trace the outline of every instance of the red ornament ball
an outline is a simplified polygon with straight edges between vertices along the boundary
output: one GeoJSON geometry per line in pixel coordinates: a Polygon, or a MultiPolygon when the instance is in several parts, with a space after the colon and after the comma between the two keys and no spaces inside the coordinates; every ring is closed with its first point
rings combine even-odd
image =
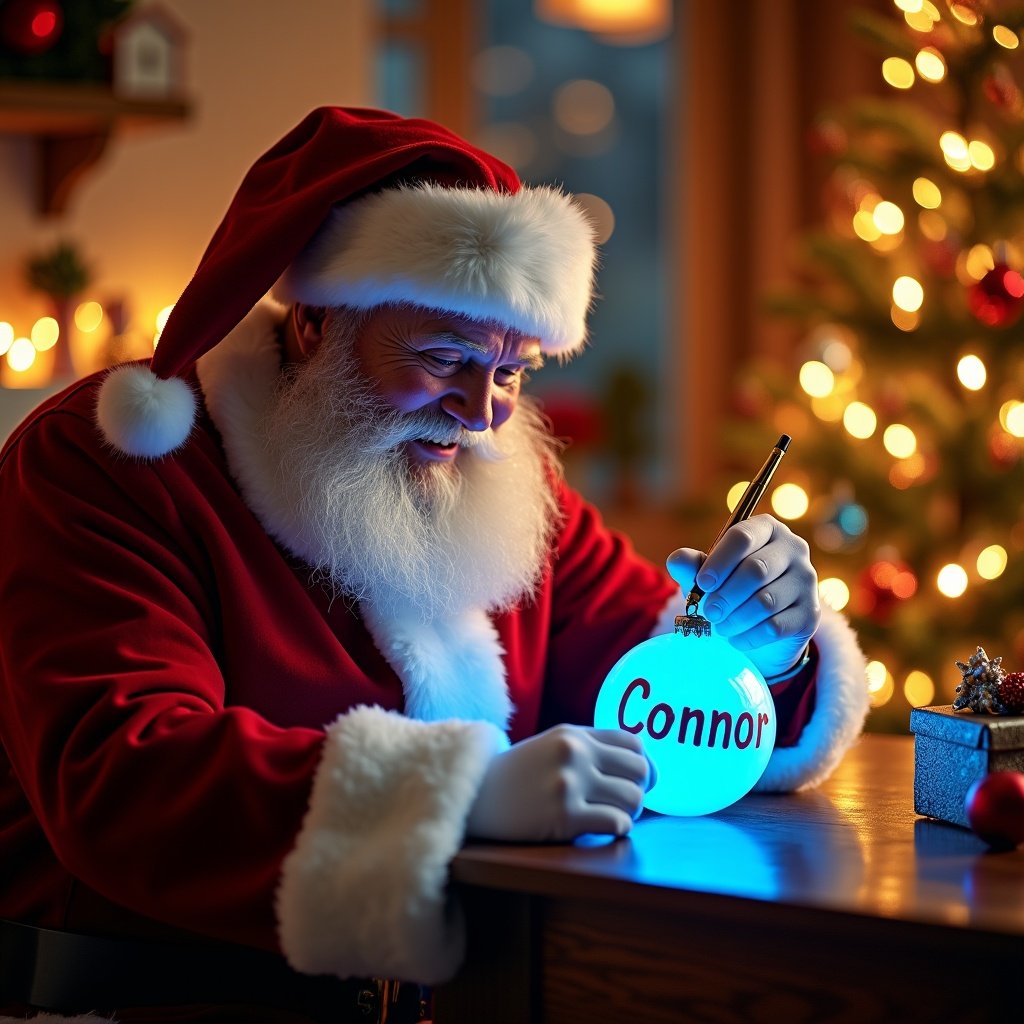
{"type": "Polygon", "coordinates": [[[0,38],[15,51],[30,56],[44,53],[56,43],[62,33],[64,18],[62,5],[54,0],[9,0],[0,10],[0,38]]]}
{"type": "Polygon", "coordinates": [[[913,597],[917,589],[918,581],[910,566],[903,562],[883,559],[873,563],[859,575],[855,606],[856,613],[866,615],[876,622],[883,623],[889,619],[899,603],[913,597]]]}
{"type": "Polygon", "coordinates": [[[998,689],[999,699],[1011,714],[1024,714],[1024,672],[1017,671],[1006,674],[1000,682],[998,689]]]}
{"type": "Polygon", "coordinates": [[[997,771],[984,776],[972,785],[965,798],[965,808],[968,820],[973,831],[992,847],[1013,848],[1024,842],[1024,774],[1012,771],[997,771]]]}
{"type": "Polygon", "coordinates": [[[986,326],[996,328],[1004,328],[1013,324],[1024,310],[1024,276],[1004,263],[997,263],[984,277],[969,288],[967,298],[970,310],[977,320],[986,326]]]}
{"type": "Polygon", "coordinates": [[[1012,110],[1019,105],[1021,97],[1020,92],[1010,74],[1003,68],[999,68],[997,72],[985,78],[982,83],[982,90],[987,99],[996,107],[1003,110],[1012,110]]]}

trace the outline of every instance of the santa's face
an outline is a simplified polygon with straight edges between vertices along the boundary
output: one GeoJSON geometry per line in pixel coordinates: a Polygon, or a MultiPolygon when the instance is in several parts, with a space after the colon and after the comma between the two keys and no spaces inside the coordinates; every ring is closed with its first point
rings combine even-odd
{"type": "Polygon", "coordinates": [[[407,614],[410,607],[427,619],[471,608],[507,608],[531,592],[545,567],[560,513],[552,483],[558,472],[554,445],[538,407],[519,392],[526,371],[539,357],[539,343],[486,323],[409,307],[380,308],[367,314],[304,307],[295,311],[296,338],[301,338],[303,357],[290,361],[259,427],[274,473],[274,502],[281,524],[276,536],[343,592],[374,607],[383,616],[407,614]]]}
{"type": "Polygon", "coordinates": [[[444,413],[438,420],[451,423],[451,429],[405,442],[403,451],[411,465],[423,467],[455,462],[463,448],[457,440],[462,431],[479,432],[498,430],[515,412],[526,371],[542,364],[539,339],[497,325],[419,308],[398,306],[379,308],[370,314],[356,334],[354,354],[364,378],[371,383],[377,397],[398,413],[444,413]]]}

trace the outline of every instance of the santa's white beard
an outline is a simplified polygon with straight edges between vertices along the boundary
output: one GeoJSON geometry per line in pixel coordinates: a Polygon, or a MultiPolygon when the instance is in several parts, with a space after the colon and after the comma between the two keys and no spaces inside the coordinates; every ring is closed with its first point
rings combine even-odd
{"type": "Polygon", "coordinates": [[[342,319],[314,356],[284,377],[264,421],[265,439],[276,473],[277,498],[288,513],[290,547],[336,590],[390,618],[416,608],[425,620],[472,608],[494,610],[509,607],[532,592],[545,565],[559,516],[551,484],[551,472],[557,472],[554,445],[538,408],[521,396],[512,417],[496,431],[468,432],[444,412],[399,414],[374,396],[353,355],[351,332],[358,321],[342,319]],[[412,467],[402,447],[406,441],[425,438],[464,446],[454,462],[412,467]]]}

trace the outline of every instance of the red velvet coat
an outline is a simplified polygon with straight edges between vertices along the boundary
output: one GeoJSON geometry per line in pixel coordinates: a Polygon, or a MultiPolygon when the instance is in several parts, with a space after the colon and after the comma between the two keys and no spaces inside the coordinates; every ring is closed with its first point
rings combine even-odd
{"type": "MultiPolygon", "coordinates": [[[[478,731],[378,714],[347,715],[357,705],[403,712],[403,687],[354,608],[308,582],[308,570],[268,535],[235,484],[218,430],[204,413],[187,446],[153,463],[129,460],[105,447],[93,422],[97,378],[88,378],[46,403],[13,434],[0,455],[0,791],[0,916],[48,926],[133,933],[175,929],[277,950],[282,916],[303,917],[302,896],[282,888],[282,862],[305,863],[304,844],[317,829],[341,837],[336,845],[381,843],[380,873],[390,870],[384,847],[422,814],[448,822],[445,849],[414,852],[417,866],[433,855],[442,866],[461,840],[461,822],[494,740],[478,731]],[[404,806],[399,794],[368,819],[378,835],[349,824],[395,772],[407,771],[402,758],[415,758],[426,783],[460,794],[453,807],[432,805],[428,790],[404,806]],[[359,728],[400,750],[387,765],[353,766],[349,759],[359,728]],[[370,779],[339,795],[338,771],[370,779]]],[[[677,591],[664,574],[636,556],[626,541],[603,527],[595,510],[567,487],[560,493],[566,521],[536,598],[494,619],[514,713],[510,733],[513,742],[561,721],[588,722],[597,686],[625,650],[658,631],[677,591]]],[[[780,701],[780,734],[790,734],[791,749],[776,750],[783,767],[764,784],[791,789],[827,774],[861,726],[865,704],[858,652],[844,625],[832,623],[820,649],[815,720],[804,729],[812,704],[780,701]]],[[[418,969],[415,949],[406,961],[364,951],[327,961],[336,974],[401,973],[428,981],[450,972],[456,959],[418,969]]],[[[409,932],[408,921],[382,922],[381,950],[409,932]]],[[[323,942],[319,917],[297,926],[315,946],[323,942]]],[[[323,970],[323,964],[287,948],[302,969],[323,970]]],[[[384,883],[378,879],[366,895],[371,902],[384,883]]],[[[365,890],[366,876],[344,883],[365,890]]]]}

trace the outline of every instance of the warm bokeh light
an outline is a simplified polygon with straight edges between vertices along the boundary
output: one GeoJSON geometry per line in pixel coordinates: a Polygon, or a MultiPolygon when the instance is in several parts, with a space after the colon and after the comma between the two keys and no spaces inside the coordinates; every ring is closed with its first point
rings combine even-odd
{"type": "Polygon", "coordinates": [[[889,57],[882,62],[882,78],[891,86],[898,89],[908,89],[912,87],[916,78],[913,66],[907,60],[897,57],[889,57]]]}
{"type": "Polygon", "coordinates": [[[611,122],[615,112],[615,102],[611,91],[602,83],[588,79],[576,79],[561,86],[554,95],[553,110],[555,121],[565,131],[574,135],[593,135],[606,129],[611,122]]]}
{"type": "Polygon", "coordinates": [[[934,26],[935,20],[923,8],[913,12],[905,12],[904,17],[908,26],[916,31],[924,33],[930,32],[934,26]]]}
{"type": "Polygon", "coordinates": [[[882,201],[873,209],[872,216],[876,226],[881,233],[887,235],[897,235],[903,230],[905,220],[903,212],[896,204],[889,201],[882,201]]]}
{"type": "Polygon", "coordinates": [[[812,420],[803,406],[788,402],[782,402],[775,407],[771,415],[771,421],[774,429],[778,432],[798,436],[811,429],[812,420]]]}
{"type": "Polygon", "coordinates": [[[968,251],[964,264],[965,269],[969,277],[974,280],[979,281],[996,266],[993,251],[989,246],[982,244],[977,244],[968,251]]]}
{"type": "Polygon", "coordinates": [[[935,695],[935,684],[931,677],[925,672],[916,669],[909,672],[904,682],[903,690],[905,698],[912,707],[921,707],[929,705],[933,702],[935,695]]]}
{"type": "Polygon", "coordinates": [[[894,423],[886,427],[883,433],[883,445],[890,454],[897,458],[904,459],[913,455],[917,447],[917,440],[913,430],[904,424],[900,423],[894,423]]]}
{"type": "Polygon", "coordinates": [[[916,330],[920,323],[920,314],[917,312],[908,312],[895,305],[891,307],[890,316],[893,323],[900,331],[908,332],[916,330]]]}
{"type": "Polygon", "coordinates": [[[174,303],[161,309],[158,313],[155,319],[155,324],[154,349],[166,325],[168,319],[174,307],[174,303]]]}
{"type": "Polygon", "coordinates": [[[881,591],[888,591],[899,600],[906,600],[914,596],[917,589],[917,579],[909,568],[887,560],[883,560],[873,564],[870,568],[870,574],[873,584],[881,591]]]}
{"type": "Polygon", "coordinates": [[[1002,25],[995,25],[992,30],[992,34],[993,38],[997,44],[1007,49],[1014,49],[1018,48],[1020,41],[1018,35],[1012,30],[1006,26],[1002,25]]]}
{"type": "Polygon", "coordinates": [[[956,371],[958,378],[963,386],[969,390],[976,391],[981,390],[986,383],[987,375],[985,364],[977,355],[969,354],[962,357],[958,362],[956,371]]]}
{"type": "Polygon", "coordinates": [[[938,589],[945,597],[958,598],[966,591],[968,583],[968,576],[966,570],[960,565],[956,563],[948,563],[939,570],[936,579],[936,585],[938,589]]]}
{"type": "Polygon", "coordinates": [[[946,66],[945,61],[940,52],[932,47],[926,47],[919,51],[915,58],[915,64],[918,74],[927,81],[934,83],[941,81],[946,76],[946,66]]]}
{"type": "Polygon", "coordinates": [[[834,372],[842,372],[849,367],[853,356],[849,345],[840,340],[833,340],[825,344],[821,353],[821,360],[834,372]]]}
{"type": "Polygon", "coordinates": [[[621,40],[627,43],[652,42],[670,30],[672,22],[672,6],[669,0],[535,0],[535,8],[539,16],[554,23],[595,33],[612,43],[621,40]]]}
{"type": "Polygon", "coordinates": [[[850,590],[846,583],[837,577],[828,577],[819,581],[818,588],[821,602],[834,610],[839,611],[846,607],[850,599],[850,590]]]}
{"type": "Polygon", "coordinates": [[[894,463],[889,472],[889,482],[898,489],[905,489],[915,484],[924,474],[927,464],[920,452],[916,452],[910,456],[894,463]]]}
{"type": "Polygon", "coordinates": [[[983,549],[978,555],[976,564],[978,573],[981,578],[988,580],[996,579],[1004,572],[1008,562],[1008,554],[1005,548],[998,544],[993,544],[983,549]]]}
{"type": "Polygon", "coordinates": [[[869,243],[876,252],[885,253],[893,251],[899,248],[902,243],[902,234],[893,235],[883,234],[880,233],[878,238],[869,243]]]}
{"type": "Polygon", "coordinates": [[[39,319],[34,323],[30,333],[30,340],[37,351],[47,351],[57,343],[60,331],[58,323],[55,318],[47,316],[39,319]]]}
{"type": "Polygon", "coordinates": [[[981,171],[987,171],[992,169],[995,164],[995,154],[992,148],[986,143],[980,140],[972,140],[968,146],[968,153],[972,166],[981,171]]]}
{"type": "Polygon", "coordinates": [[[1006,414],[1006,429],[1008,433],[1015,437],[1024,438],[1024,403],[1019,403],[1006,414]]]}
{"type": "Polygon", "coordinates": [[[611,237],[614,231],[616,219],[612,208],[608,202],[600,197],[591,193],[574,193],[574,199],[583,209],[591,221],[593,226],[595,242],[600,245],[605,244],[611,237]]]}
{"type": "Polygon", "coordinates": [[[917,177],[913,183],[912,191],[915,201],[924,209],[936,209],[941,205],[942,199],[941,191],[937,185],[929,179],[924,177],[917,177]]]}
{"type": "Polygon", "coordinates": [[[811,407],[814,414],[820,419],[826,422],[839,422],[842,418],[846,404],[844,399],[834,393],[821,398],[813,397],[811,401],[811,407]]]}
{"type": "Polygon", "coordinates": [[[780,484],[771,494],[771,505],[773,510],[778,517],[787,520],[795,520],[806,514],[809,506],[809,498],[807,492],[797,484],[791,482],[780,484]]]}
{"type": "Polygon", "coordinates": [[[729,490],[726,497],[726,502],[729,512],[733,511],[737,505],[750,481],[739,481],[732,486],[729,490]]]}
{"type": "Polygon", "coordinates": [[[865,364],[860,360],[855,357],[844,373],[842,378],[844,385],[849,384],[848,390],[852,389],[860,382],[864,375],[865,369],[865,364]]]}
{"type": "Polygon", "coordinates": [[[922,11],[923,0],[894,0],[894,5],[900,10],[906,13],[916,13],[922,11]]]}
{"type": "Polygon", "coordinates": [[[881,661],[873,660],[868,662],[865,672],[870,703],[874,707],[882,706],[890,700],[894,691],[894,681],[886,666],[881,661]]]}
{"type": "Polygon", "coordinates": [[[827,396],[835,389],[835,376],[831,368],[823,362],[815,360],[809,360],[802,365],[799,372],[799,382],[801,387],[809,396],[821,398],[827,396]]]}
{"type": "Polygon", "coordinates": [[[81,303],[77,306],[74,315],[74,322],[77,329],[84,333],[91,333],[98,329],[103,321],[104,313],[102,305],[98,301],[90,300],[81,303]]]}
{"type": "Polygon", "coordinates": [[[8,365],[13,372],[23,372],[29,369],[36,360],[37,350],[29,338],[25,337],[14,338],[7,351],[6,356],[8,365]]]}
{"type": "Polygon", "coordinates": [[[922,210],[918,218],[918,226],[923,236],[933,242],[941,242],[946,238],[949,232],[948,224],[943,216],[931,210],[922,210]]]}
{"type": "Polygon", "coordinates": [[[873,242],[877,240],[881,237],[881,233],[874,219],[872,211],[862,209],[855,212],[852,222],[853,229],[856,235],[865,241],[869,242],[873,242]]]}
{"type": "Polygon", "coordinates": [[[5,321],[0,321],[0,356],[5,355],[9,349],[15,337],[15,333],[12,325],[5,321]]]}
{"type": "Polygon", "coordinates": [[[978,12],[971,7],[968,2],[949,2],[950,11],[955,18],[963,24],[972,27],[978,24],[980,19],[978,12]]]}
{"type": "Polygon", "coordinates": [[[1015,437],[1024,438],[1024,403],[1014,400],[1006,402],[1000,407],[999,420],[1005,431],[1015,437]]]}
{"type": "Polygon", "coordinates": [[[865,403],[858,401],[854,401],[847,406],[843,415],[843,424],[848,433],[859,439],[866,439],[872,436],[876,430],[877,420],[875,412],[865,403]]]}
{"type": "Polygon", "coordinates": [[[893,303],[901,309],[907,312],[915,312],[921,308],[924,300],[924,291],[922,285],[913,277],[904,275],[897,278],[893,285],[892,292],[893,303]]]}
{"type": "Polygon", "coordinates": [[[951,131],[946,131],[940,136],[939,145],[944,158],[948,166],[957,171],[968,171],[972,165],[969,154],[967,139],[959,133],[951,131]]]}

